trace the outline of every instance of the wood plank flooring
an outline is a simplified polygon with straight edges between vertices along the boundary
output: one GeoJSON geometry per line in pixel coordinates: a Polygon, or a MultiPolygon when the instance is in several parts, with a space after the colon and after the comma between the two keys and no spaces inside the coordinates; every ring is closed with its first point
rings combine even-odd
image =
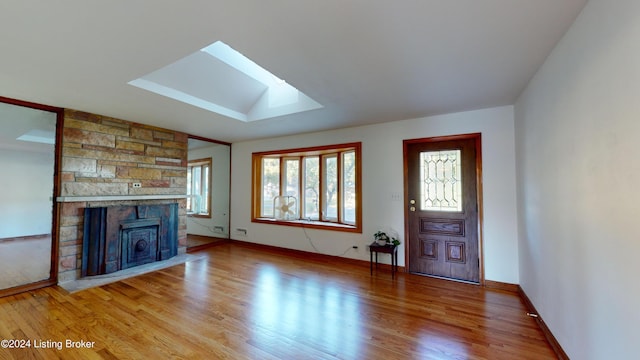
{"type": "Polygon", "coordinates": [[[212,237],[192,234],[187,234],[187,252],[194,252],[207,249],[209,247],[223,243],[229,242],[230,240],[223,238],[212,237]]]}
{"type": "Polygon", "coordinates": [[[390,272],[380,269],[370,277],[368,264],[306,254],[260,248],[232,242],[208,248],[204,259],[72,294],[56,286],[0,299],[0,339],[31,340],[29,349],[0,349],[0,359],[437,359],[555,359],[554,354],[533,319],[526,317],[524,305],[516,294],[401,273],[392,281],[390,272]],[[89,342],[90,348],[67,348],[67,342],[89,342]]]}
{"type": "Polygon", "coordinates": [[[0,240],[0,289],[4,289],[32,283],[50,278],[51,264],[51,235],[41,235],[28,237],[0,240]]]}

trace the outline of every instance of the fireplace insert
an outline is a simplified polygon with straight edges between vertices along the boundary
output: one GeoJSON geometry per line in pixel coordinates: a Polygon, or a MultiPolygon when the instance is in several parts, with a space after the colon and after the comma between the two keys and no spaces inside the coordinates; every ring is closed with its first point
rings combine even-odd
{"type": "Polygon", "coordinates": [[[85,217],[83,243],[82,264],[82,277],[106,274],[144,264],[169,259],[177,254],[178,240],[178,203],[171,204],[120,206],[85,208],[85,217]]]}

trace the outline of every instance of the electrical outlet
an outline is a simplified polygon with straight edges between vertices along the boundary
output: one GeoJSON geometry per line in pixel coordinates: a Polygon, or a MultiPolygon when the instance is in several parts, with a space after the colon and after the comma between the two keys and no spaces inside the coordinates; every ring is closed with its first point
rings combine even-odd
{"type": "Polygon", "coordinates": [[[142,186],[142,184],[138,182],[134,183],[132,185],[133,188],[141,188],[142,186]]]}

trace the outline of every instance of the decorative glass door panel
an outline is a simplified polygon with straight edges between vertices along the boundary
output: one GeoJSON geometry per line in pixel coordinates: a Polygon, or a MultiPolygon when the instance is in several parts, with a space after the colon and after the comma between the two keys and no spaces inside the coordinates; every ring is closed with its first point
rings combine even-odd
{"type": "Polygon", "coordinates": [[[420,153],[420,173],[422,177],[422,182],[420,198],[421,211],[451,211],[460,212],[462,209],[462,185],[461,162],[461,150],[445,150],[443,151],[429,151],[420,153]]]}

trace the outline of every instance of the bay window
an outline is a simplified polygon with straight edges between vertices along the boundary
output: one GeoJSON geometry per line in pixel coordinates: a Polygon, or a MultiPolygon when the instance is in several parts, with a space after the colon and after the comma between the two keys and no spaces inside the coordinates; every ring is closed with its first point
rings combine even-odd
{"type": "Polygon", "coordinates": [[[361,143],[350,143],[337,145],[253,153],[253,214],[252,218],[253,222],[276,223],[281,225],[302,226],[332,229],[342,231],[361,232],[361,176],[360,163],[361,143]],[[278,214],[283,210],[278,206],[285,206],[287,217],[282,219],[278,214]]]}

